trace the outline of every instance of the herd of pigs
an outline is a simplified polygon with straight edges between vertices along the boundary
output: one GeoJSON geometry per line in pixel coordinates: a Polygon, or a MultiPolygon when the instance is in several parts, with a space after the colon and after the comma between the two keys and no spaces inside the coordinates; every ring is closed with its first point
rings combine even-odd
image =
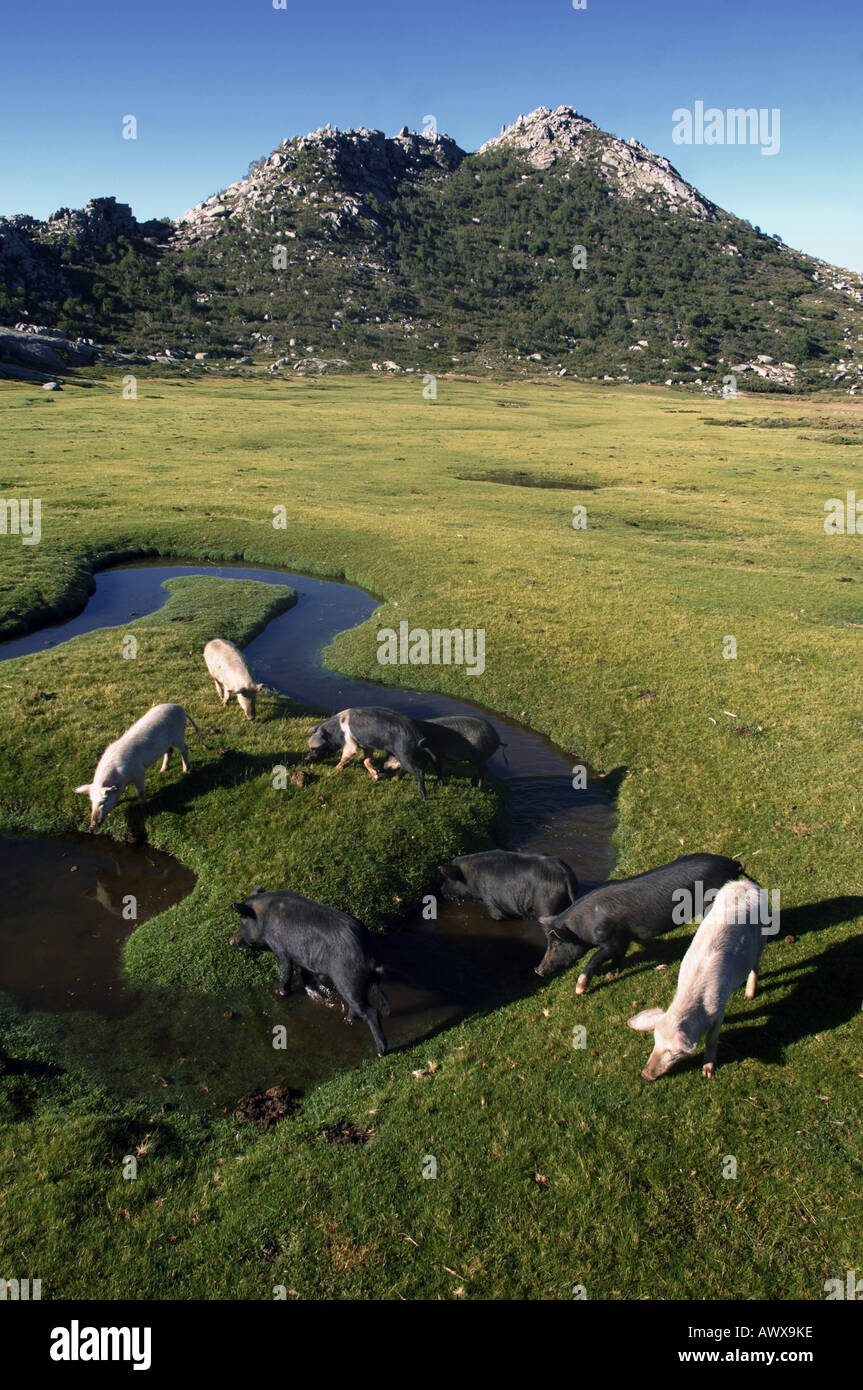
{"type": "MultiPolygon", "coordinates": [[[[731,992],[745,984],[746,998],[753,998],[764,940],[762,888],[748,877],[737,860],[707,853],[691,854],[628,879],[611,881],[578,898],[579,885],[571,867],[558,857],[493,850],[459,857],[440,869],[446,899],[481,902],[494,920],[510,918],[539,921],[546,935],[546,951],[535,972],[543,979],[578,962],[592,948],[598,948],[579,974],[575,993],[583,994],[600,965],[618,971],[631,941],[647,942],[707,909],[681,964],[675,996],[667,1010],[647,1009],[628,1021],[632,1029],[654,1032],[654,1048],[642,1075],[652,1081],[695,1052],[706,1034],[703,1076],[713,1077],[719,1034],[731,992]]],[[[279,964],[281,996],[289,993],[295,965],[310,996],[332,1002],[334,992],[345,1002],[348,1022],[361,1017],[371,1030],[378,1056],[387,1050],[380,1016],[390,1014],[369,932],[357,918],[289,891],[258,888],[245,900],[232,905],[241,922],[229,943],[273,952],[279,964]]],[[[488,759],[503,745],[488,720],[466,715],[419,721],[381,706],[345,709],[310,730],[306,762],[316,762],[339,751],[338,771],[361,749],[368,772],[377,781],[380,775],[372,760],[376,750],[388,754],[383,768],[413,774],[421,797],[425,797],[425,772],[431,768],[442,781],[446,761],[471,763],[475,785],[481,785],[488,759]]],[[[186,722],[200,732],[180,704],[155,705],[102,753],[91,782],[74,789],[91,800],[91,831],[102,823],[130,783],[145,807],[145,768],[161,755],[163,773],[175,748],[187,772],[186,722]]],[[[255,683],[241,652],[229,641],[214,639],[204,649],[203,657],[223,707],[234,694],[248,719],[254,719],[260,684],[255,683]]]]}

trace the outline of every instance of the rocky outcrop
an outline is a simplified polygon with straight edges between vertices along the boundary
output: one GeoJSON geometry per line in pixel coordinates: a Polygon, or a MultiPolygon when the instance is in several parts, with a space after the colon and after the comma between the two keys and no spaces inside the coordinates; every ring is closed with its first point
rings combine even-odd
{"type": "Polygon", "coordinates": [[[534,168],[545,169],[555,164],[594,164],[607,180],[625,197],[641,196],[647,200],[660,199],[668,206],[684,209],[698,218],[714,217],[718,209],[683,179],[666,157],[656,155],[635,139],[624,141],[602,130],[570,106],[561,106],[554,111],[542,106],[526,116],[520,115],[514,124],[480,147],[480,153],[501,148],[518,150],[534,168]]]}
{"type": "Polygon", "coordinates": [[[82,244],[95,248],[104,246],[122,236],[129,236],[138,232],[138,224],[129,205],[117,202],[113,197],[100,197],[89,201],[83,209],[61,208],[46,220],[45,229],[47,235],[66,239],[74,237],[82,244]]]}
{"type": "Polygon", "coordinates": [[[27,325],[16,328],[0,328],[0,377],[43,382],[70,368],[92,364],[98,355],[94,344],[81,340],[71,340],[50,329],[33,329],[27,325]]]}
{"type": "MultiPolygon", "coordinates": [[[[392,139],[380,131],[362,127],[342,132],[329,126],[282,143],[271,155],[252,166],[248,176],[191,208],[177,221],[179,240],[187,242],[218,235],[227,220],[251,229],[258,214],[275,213],[294,202],[316,205],[322,219],[335,232],[361,216],[374,217],[368,199],[390,202],[401,185],[431,169],[446,174],[459,166],[466,153],[448,136],[403,131],[392,139]]],[[[288,229],[282,235],[291,240],[296,233],[288,229]]]]}

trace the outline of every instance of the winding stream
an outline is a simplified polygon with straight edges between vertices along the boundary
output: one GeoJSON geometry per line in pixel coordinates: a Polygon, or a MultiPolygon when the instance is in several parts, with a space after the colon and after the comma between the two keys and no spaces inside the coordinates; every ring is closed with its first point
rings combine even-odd
{"type": "MultiPolygon", "coordinates": [[[[281,1001],[267,987],[215,996],[130,984],[122,975],[119,953],[132,925],[123,918],[123,894],[135,892],[140,922],[186,896],[195,882],[192,874],[167,855],[81,834],[56,840],[0,837],[0,894],[7,907],[0,922],[0,986],[23,1011],[38,1010],[59,1061],[84,1065],[115,1092],[152,1098],[157,1108],[229,1109],[249,1088],[288,1084],[302,1090],[372,1055],[365,1027],[344,1028],[339,1009],[328,1010],[299,992],[281,1001]],[[271,1029],[276,1022],[287,1026],[288,1048],[274,1052],[271,1029]]],[[[0,660],[49,649],[80,633],[127,623],[167,603],[166,578],[202,574],[292,586],[299,596],[295,607],[274,619],[245,651],[257,679],[301,703],[327,711],[363,704],[384,704],[415,717],[481,712],[494,724],[506,746],[507,765],[498,753],[489,769],[507,784],[510,798],[509,848],[564,856],[585,886],[607,879],[613,863],[613,807],[602,783],[590,778],[584,791],[572,790],[570,758],[541,736],[483,709],[444,696],[356,681],[323,667],[322,651],[338,633],[368,620],[378,603],[363,591],[343,583],[248,566],[182,565],[155,561],[100,572],[87,607],[67,622],[0,645],[0,660]]],[[[538,925],[493,921],[476,905],[440,902],[437,922],[412,919],[385,941],[381,955],[403,978],[386,981],[392,1012],[385,1028],[391,1049],[426,1036],[467,1012],[536,987],[532,970],[545,941],[538,925]]]]}

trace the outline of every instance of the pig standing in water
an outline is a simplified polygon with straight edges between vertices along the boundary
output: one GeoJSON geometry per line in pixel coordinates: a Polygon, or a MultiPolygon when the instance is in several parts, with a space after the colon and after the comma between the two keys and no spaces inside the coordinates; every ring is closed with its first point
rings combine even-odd
{"type": "Polygon", "coordinates": [[[719,1036],[730,994],[746,981],[745,998],[752,999],[755,994],[758,968],[766,937],[761,924],[770,920],[764,890],[747,878],[728,883],[721,889],[694,936],[682,961],[675,996],[666,1013],[658,1008],[646,1009],[629,1020],[629,1026],[639,1031],[654,1031],[654,1049],[641,1076],[652,1081],[667,1073],[679,1061],[696,1051],[702,1035],[707,1034],[702,1074],[706,1078],[713,1078],[719,1036]]]}
{"type": "Polygon", "coordinates": [[[226,640],[217,638],[208,642],[203,651],[204,661],[213,680],[222,705],[226,705],[232,695],[236,695],[239,704],[248,720],[254,720],[256,709],[256,694],[264,687],[254,681],[242,653],[234,644],[226,640]]]}
{"type": "Polygon", "coordinates": [[[374,963],[370,936],[364,925],[349,914],[328,907],[288,890],[268,892],[258,887],[248,899],[232,905],[241,918],[241,926],[230,939],[230,944],[271,951],[277,958],[280,971],[280,995],[288,995],[294,964],[299,967],[307,993],[315,997],[331,982],[348,1006],[347,1023],[358,1016],[364,1019],[372,1034],[378,1056],[384,1055],[387,1046],[380,1022],[380,1014],[389,1015],[389,1003],[378,982],[383,970],[374,963]]]}
{"type": "Polygon", "coordinates": [[[574,871],[559,857],[512,852],[498,849],[458,857],[451,864],[438,866],[443,878],[442,895],[451,901],[481,901],[493,919],[500,920],[508,916],[530,921],[560,912],[575,902],[578,894],[578,882],[574,871]]]}
{"type": "Polygon", "coordinates": [[[117,803],[125,787],[131,782],[135,784],[140,807],[146,806],[145,778],[146,767],[162,754],[161,772],[167,770],[171,749],[176,748],[180,754],[183,773],[188,772],[188,750],[185,739],[186,720],[200,734],[198,727],[180,704],[167,703],[154,706],[119,738],[105,749],[97,765],[92,782],[75,787],[76,794],[88,794],[91,804],[90,830],[97,828],[117,803]]]}

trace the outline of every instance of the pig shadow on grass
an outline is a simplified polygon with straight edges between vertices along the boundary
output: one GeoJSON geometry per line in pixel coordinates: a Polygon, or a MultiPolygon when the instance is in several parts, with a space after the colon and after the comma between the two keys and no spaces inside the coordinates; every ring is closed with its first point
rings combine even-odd
{"type": "MultiPolygon", "coordinates": [[[[863,896],[847,895],[782,910],[781,919],[782,936],[792,936],[798,938],[807,934],[841,925],[863,915],[863,896]]],[[[663,966],[670,968],[681,961],[692,940],[696,928],[690,925],[690,934],[684,938],[657,937],[640,951],[629,950],[619,975],[598,972],[591,984],[590,994],[603,984],[614,985],[626,975],[633,979],[640,975],[663,966]]],[[[781,938],[768,938],[763,964],[765,991],[769,989],[771,980],[780,972],[771,969],[774,960],[770,942],[781,938]]],[[[588,960],[593,951],[591,947],[582,960],[588,960]]],[[[676,975],[670,973],[669,977],[676,985],[676,975]]]]}
{"type": "Polygon", "coordinates": [[[725,1040],[732,1058],[751,1056],[768,1063],[782,1063],[787,1047],[808,1037],[831,1031],[860,1014],[863,991],[863,937],[858,936],[834,945],[813,960],[787,965],[776,971],[770,970],[770,955],[765,955],[765,989],[760,1007],[747,1010],[745,1017],[747,1025],[757,1017],[765,1020],[760,1026],[735,1028],[725,1040]],[[790,991],[777,998],[777,976],[786,977],[797,971],[796,978],[781,980],[782,985],[792,984],[790,991]]]}
{"type": "MultiPolygon", "coordinates": [[[[152,784],[148,788],[147,815],[161,811],[176,812],[211,791],[235,786],[262,777],[272,778],[274,766],[284,766],[289,773],[303,766],[303,754],[299,752],[279,751],[266,754],[249,754],[223,745],[216,760],[205,763],[192,763],[189,771],[162,785],[152,784]]],[[[130,817],[140,810],[133,805],[130,809],[130,817]]],[[[163,776],[170,777],[170,771],[163,776]]]]}
{"type": "Polygon", "coordinates": [[[798,937],[808,933],[836,926],[863,916],[863,896],[855,895],[846,895],[823,900],[823,901],[781,910],[781,931],[783,935],[791,935],[798,937]]]}

